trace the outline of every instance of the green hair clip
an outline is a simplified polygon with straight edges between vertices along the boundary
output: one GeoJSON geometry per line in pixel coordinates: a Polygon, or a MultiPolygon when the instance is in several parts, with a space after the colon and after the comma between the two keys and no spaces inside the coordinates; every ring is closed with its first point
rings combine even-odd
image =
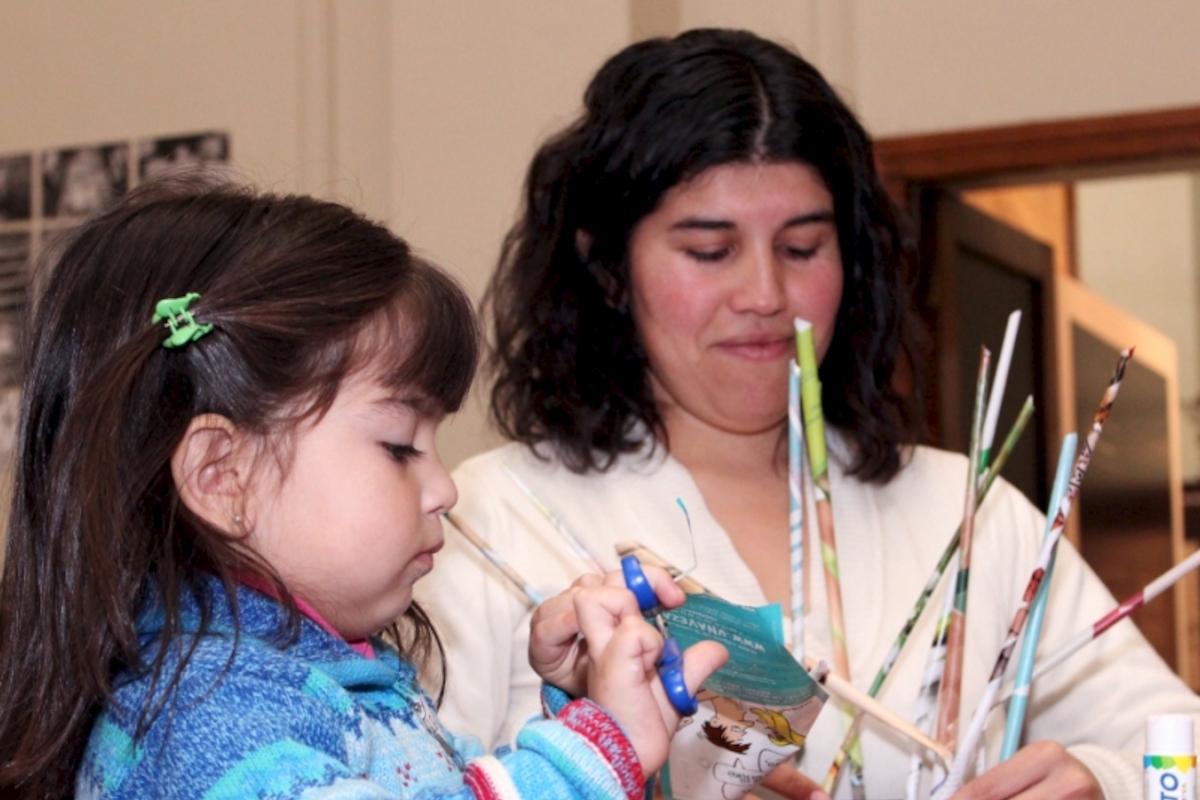
{"type": "Polygon", "coordinates": [[[152,324],[164,321],[172,333],[162,343],[163,347],[169,349],[183,346],[204,336],[213,330],[213,324],[198,324],[188,309],[193,301],[200,298],[200,294],[193,292],[182,297],[163,299],[156,304],[152,324]]]}

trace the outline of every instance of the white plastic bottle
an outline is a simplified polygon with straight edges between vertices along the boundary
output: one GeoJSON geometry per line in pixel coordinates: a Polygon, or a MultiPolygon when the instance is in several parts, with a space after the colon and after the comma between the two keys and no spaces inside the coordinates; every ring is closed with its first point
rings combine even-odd
{"type": "Polygon", "coordinates": [[[1146,722],[1144,767],[1145,785],[1145,800],[1197,800],[1197,760],[1194,742],[1194,727],[1192,718],[1184,714],[1149,715],[1146,722]]]}

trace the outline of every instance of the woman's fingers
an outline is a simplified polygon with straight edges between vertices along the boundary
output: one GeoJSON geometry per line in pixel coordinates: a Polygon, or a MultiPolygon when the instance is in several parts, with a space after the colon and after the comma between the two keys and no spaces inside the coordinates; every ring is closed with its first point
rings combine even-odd
{"type": "Polygon", "coordinates": [[[822,790],[820,785],[800,772],[789,763],[785,762],[775,767],[762,781],[762,786],[790,800],[829,800],[828,795],[822,790]]]}
{"type": "Polygon", "coordinates": [[[1094,775],[1079,761],[1069,754],[1060,743],[1049,741],[1039,741],[1020,749],[1008,760],[996,766],[968,783],[953,796],[952,800],[1007,800],[1014,797],[1023,800],[1101,800],[1103,793],[1094,775]]]}

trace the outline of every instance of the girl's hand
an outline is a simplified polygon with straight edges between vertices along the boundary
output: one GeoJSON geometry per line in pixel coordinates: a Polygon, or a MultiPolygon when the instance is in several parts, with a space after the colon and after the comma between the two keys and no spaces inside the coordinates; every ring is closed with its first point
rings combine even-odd
{"type": "Polygon", "coordinates": [[[1104,795],[1095,777],[1082,763],[1066,752],[1061,744],[1051,741],[1040,741],[1020,749],[1009,759],[968,783],[953,796],[951,800],[998,800],[1019,797],[1023,800],[1058,799],[1070,800],[1075,799],[1103,800],[1104,795]]]}
{"type": "MultiPolygon", "coordinates": [[[[642,618],[634,595],[624,587],[621,574],[610,574],[603,586],[582,589],[574,595],[576,615],[587,644],[587,694],[595,702],[609,712],[621,726],[637,753],[645,775],[656,773],[666,761],[670,742],[681,719],[666,695],[655,667],[664,642],[658,631],[642,618]]],[[[714,642],[701,642],[685,650],[683,674],[689,692],[695,693],[704,680],[729,659],[724,647],[714,642]]],[[[652,577],[648,568],[645,573],[664,604],[677,605],[684,599],[682,592],[661,569],[652,577]]]]}
{"type": "MultiPolygon", "coordinates": [[[[593,573],[582,575],[565,591],[545,601],[532,614],[529,650],[530,664],[542,679],[574,697],[585,696],[587,688],[588,646],[580,628],[575,608],[575,597],[580,591],[603,586],[624,587],[623,573],[615,570],[602,577],[593,573]]],[[[654,566],[643,565],[644,574],[665,608],[674,608],[684,603],[685,595],[666,571],[654,566]]],[[[632,614],[641,618],[635,601],[632,614]]]]}
{"type": "Polygon", "coordinates": [[[580,577],[565,591],[548,599],[535,609],[531,621],[531,633],[529,645],[529,661],[536,673],[546,682],[561,689],[574,698],[586,694],[587,645],[581,634],[574,604],[574,595],[584,589],[600,586],[604,579],[598,575],[589,573],[580,577]]]}

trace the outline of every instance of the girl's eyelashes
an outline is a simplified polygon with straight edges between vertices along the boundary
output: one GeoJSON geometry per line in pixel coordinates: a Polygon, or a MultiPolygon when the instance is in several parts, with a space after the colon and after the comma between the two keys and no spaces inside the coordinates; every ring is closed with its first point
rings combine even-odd
{"type": "Polygon", "coordinates": [[[382,445],[396,462],[403,464],[422,455],[422,452],[410,444],[400,444],[383,442],[382,445]]]}

